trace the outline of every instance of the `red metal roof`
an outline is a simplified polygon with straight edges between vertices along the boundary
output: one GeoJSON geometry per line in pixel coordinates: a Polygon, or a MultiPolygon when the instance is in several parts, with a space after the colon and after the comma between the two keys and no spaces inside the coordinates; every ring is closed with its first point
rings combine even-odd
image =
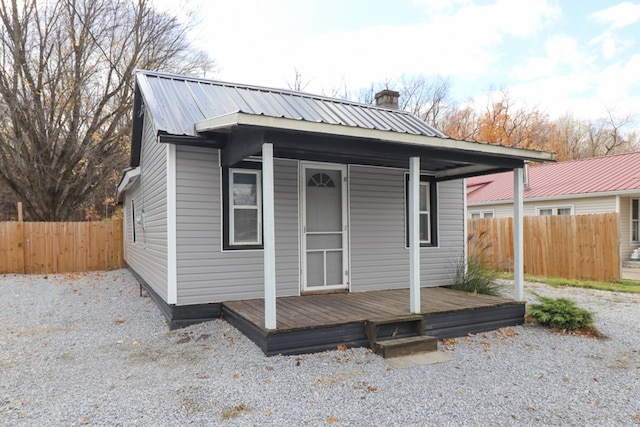
{"type": "MultiPolygon", "coordinates": [[[[633,153],[584,159],[531,166],[529,170],[529,190],[525,190],[524,198],[539,198],[559,196],[623,191],[628,190],[640,190],[640,152],[633,153]]],[[[467,188],[472,191],[468,192],[467,199],[469,204],[475,203],[508,200],[513,200],[513,171],[496,174],[467,178],[467,188]]]]}

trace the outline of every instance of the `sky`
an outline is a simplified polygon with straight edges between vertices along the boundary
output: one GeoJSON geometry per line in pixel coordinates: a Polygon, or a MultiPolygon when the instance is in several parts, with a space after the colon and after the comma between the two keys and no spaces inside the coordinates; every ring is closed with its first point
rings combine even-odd
{"type": "Polygon", "coordinates": [[[510,97],[524,107],[540,109],[554,118],[567,112],[577,118],[595,120],[605,115],[608,110],[617,115],[636,115],[636,126],[640,128],[640,2],[606,0],[253,0],[155,0],[159,6],[183,19],[190,10],[201,20],[191,34],[193,43],[208,52],[217,62],[220,71],[209,77],[231,82],[283,88],[293,86],[297,69],[306,92],[322,94],[355,93],[376,83],[397,81],[401,76],[449,79],[451,101],[462,104],[472,99],[481,106],[492,91],[508,90],[510,97]]]}

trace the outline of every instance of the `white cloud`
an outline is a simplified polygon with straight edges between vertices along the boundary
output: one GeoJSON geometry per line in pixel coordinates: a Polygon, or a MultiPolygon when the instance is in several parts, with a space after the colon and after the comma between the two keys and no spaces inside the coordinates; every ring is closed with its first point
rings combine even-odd
{"type": "MultiPolygon", "coordinates": [[[[640,76],[640,54],[636,54],[631,57],[625,62],[617,62],[610,65],[603,70],[598,76],[598,97],[608,103],[617,103],[621,100],[629,97],[633,95],[640,96],[640,82],[637,77],[640,76]]],[[[633,109],[637,112],[638,106],[633,109]]]]}
{"type": "Polygon", "coordinates": [[[515,66],[510,75],[517,80],[528,80],[548,76],[561,71],[574,70],[578,70],[584,68],[589,61],[585,54],[581,52],[578,41],[576,39],[563,34],[550,37],[545,44],[545,56],[531,57],[524,64],[515,66]]]}
{"type": "Polygon", "coordinates": [[[640,4],[636,3],[622,2],[615,6],[600,10],[591,14],[590,17],[597,22],[610,26],[613,28],[621,28],[640,22],[640,4]]]}

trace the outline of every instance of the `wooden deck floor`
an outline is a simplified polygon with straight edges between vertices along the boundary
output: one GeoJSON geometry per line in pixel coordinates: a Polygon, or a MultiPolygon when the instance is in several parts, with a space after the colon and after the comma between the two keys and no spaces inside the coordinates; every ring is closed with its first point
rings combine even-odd
{"type": "MultiPolygon", "coordinates": [[[[266,354],[291,354],[335,348],[336,343],[344,343],[354,346],[366,345],[365,322],[372,319],[409,317],[409,289],[286,297],[276,298],[277,330],[267,330],[264,326],[264,299],[225,302],[222,309],[224,317],[262,348],[266,354]]],[[[425,321],[425,333],[439,338],[465,335],[467,333],[494,329],[503,326],[523,323],[524,304],[505,298],[482,295],[475,295],[444,288],[421,288],[421,311],[425,321]]]]}
{"type": "MultiPolygon", "coordinates": [[[[409,289],[375,291],[287,297],[276,298],[276,313],[277,331],[286,331],[357,322],[362,322],[369,319],[409,316],[409,289]]],[[[443,288],[421,288],[421,310],[424,315],[514,304],[512,299],[482,295],[475,295],[443,288]]],[[[225,302],[224,306],[247,319],[264,331],[264,299],[252,299],[239,301],[225,302]]]]}

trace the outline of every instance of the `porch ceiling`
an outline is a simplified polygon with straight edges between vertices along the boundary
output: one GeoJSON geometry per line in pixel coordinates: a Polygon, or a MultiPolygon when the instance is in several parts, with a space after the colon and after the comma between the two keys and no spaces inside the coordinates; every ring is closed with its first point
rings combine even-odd
{"type": "Polygon", "coordinates": [[[223,164],[232,165],[249,156],[259,154],[263,142],[273,143],[276,157],[340,163],[352,163],[368,165],[407,168],[411,157],[420,157],[421,170],[433,173],[438,181],[449,180],[510,170],[523,166],[525,160],[539,161],[554,161],[556,156],[552,153],[467,141],[405,133],[358,128],[242,113],[238,112],[196,123],[196,130],[207,137],[220,139],[221,134],[227,135],[223,150],[223,164]]]}

